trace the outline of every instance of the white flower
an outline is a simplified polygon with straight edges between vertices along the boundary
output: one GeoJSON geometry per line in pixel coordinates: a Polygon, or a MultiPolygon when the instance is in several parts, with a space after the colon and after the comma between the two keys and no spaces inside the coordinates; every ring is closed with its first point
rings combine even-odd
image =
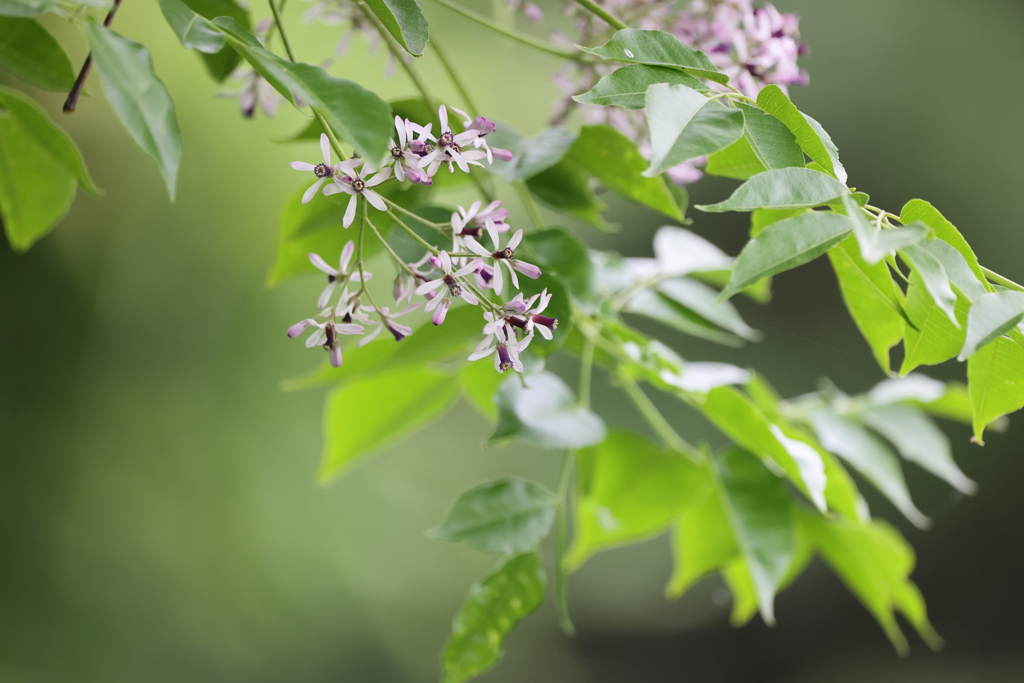
{"type": "Polygon", "coordinates": [[[418,171],[422,159],[412,150],[412,146],[422,149],[423,141],[429,134],[432,124],[422,127],[396,115],[395,124],[399,142],[396,146],[393,140],[389,141],[391,158],[394,162],[394,175],[401,182],[407,177],[413,183],[420,182],[422,174],[418,171]],[[419,141],[413,139],[416,133],[420,134],[419,141]]]}
{"type": "Polygon", "coordinates": [[[474,149],[468,150],[462,150],[464,146],[472,145],[479,134],[478,130],[472,129],[456,135],[451,130],[448,123],[448,114],[445,105],[440,105],[438,114],[441,124],[441,132],[436,138],[428,133],[426,137],[435,142],[434,148],[421,159],[420,168],[425,169],[428,176],[434,176],[441,163],[450,163],[449,170],[453,172],[455,167],[450,164],[455,164],[464,172],[469,172],[469,164],[483,166],[478,160],[487,157],[486,152],[474,149]]]}
{"type": "Polygon", "coordinates": [[[306,347],[323,346],[330,354],[330,362],[333,367],[341,367],[343,360],[338,335],[355,335],[363,333],[364,328],[358,324],[338,323],[333,320],[334,312],[329,309],[321,312],[320,317],[329,319],[325,322],[321,323],[311,318],[303,320],[290,327],[287,332],[289,338],[294,338],[310,327],[318,328],[306,339],[306,347]]]}
{"type": "MultiPolygon", "coordinates": [[[[519,288],[518,279],[516,275],[516,270],[535,280],[542,273],[537,266],[513,258],[515,249],[522,240],[523,230],[518,230],[509,240],[504,248],[500,248],[497,230],[492,220],[487,219],[487,231],[490,235],[495,251],[489,251],[469,236],[465,237],[464,241],[469,250],[485,258],[492,258],[496,261],[505,264],[515,288],[519,288]]],[[[499,295],[503,288],[503,279],[501,268],[495,265],[494,274],[494,290],[499,295]]]]}
{"type": "Polygon", "coordinates": [[[324,188],[323,195],[330,195],[342,192],[351,195],[343,220],[343,227],[348,228],[354,220],[358,196],[362,195],[375,208],[381,211],[386,211],[386,204],[379,194],[370,189],[391,177],[391,167],[383,168],[371,177],[363,178],[355,169],[363,162],[359,158],[338,163],[335,168],[334,183],[324,188]]]}
{"type": "Polygon", "coordinates": [[[507,324],[499,326],[490,333],[486,333],[485,338],[477,347],[475,351],[468,356],[468,360],[473,361],[481,359],[493,354],[495,369],[502,373],[513,369],[519,372],[523,372],[523,365],[520,359],[520,354],[529,344],[532,340],[532,335],[526,337],[522,340],[517,340],[511,327],[507,324]]]}
{"type": "MultiPolygon", "coordinates": [[[[312,253],[308,254],[311,263],[328,277],[328,284],[322,292],[318,301],[317,307],[322,310],[327,304],[331,295],[339,285],[343,284],[350,278],[355,281],[362,281],[359,272],[348,273],[348,267],[355,248],[354,242],[350,240],[342,250],[338,269],[330,267],[319,255],[312,253]]],[[[372,273],[364,273],[366,281],[372,279],[372,273]]]]}
{"type": "Polygon", "coordinates": [[[442,251],[438,253],[439,267],[442,271],[442,277],[425,282],[416,289],[415,294],[424,296],[444,285],[448,287],[443,296],[436,296],[428,301],[424,309],[426,312],[433,311],[432,321],[435,326],[443,323],[451,303],[451,297],[461,297],[473,306],[479,303],[476,297],[471,291],[463,289],[456,278],[465,276],[473,272],[476,267],[473,262],[453,272],[453,268],[451,258],[447,252],[442,251]]]}
{"type": "Polygon", "coordinates": [[[557,327],[558,319],[540,315],[547,307],[552,297],[545,288],[539,295],[534,295],[526,304],[527,311],[523,315],[525,322],[524,328],[527,334],[532,335],[534,330],[537,329],[545,339],[550,340],[553,338],[553,332],[557,327]],[[536,308],[531,308],[533,304],[539,297],[540,303],[536,308]]]}
{"type": "Polygon", "coordinates": [[[331,147],[327,135],[322,133],[320,139],[320,143],[323,159],[323,163],[313,164],[301,161],[290,162],[289,166],[293,169],[307,172],[312,171],[315,175],[317,179],[306,191],[302,198],[302,204],[309,203],[318,190],[329,178],[333,177],[335,171],[338,167],[332,167],[331,162],[331,147]]]}
{"type": "MultiPolygon", "coordinates": [[[[394,335],[396,343],[402,341],[406,336],[411,335],[413,331],[411,327],[395,322],[395,318],[405,315],[419,308],[421,303],[417,302],[400,311],[391,314],[388,307],[383,307],[380,311],[381,322],[370,322],[369,324],[375,325],[374,330],[358,342],[357,346],[362,347],[377,337],[381,330],[385,327],[394,335]]],[[[367,307],[363,307],[363,310],[371,312],[375,310],[372,306],[367,307]]]]}

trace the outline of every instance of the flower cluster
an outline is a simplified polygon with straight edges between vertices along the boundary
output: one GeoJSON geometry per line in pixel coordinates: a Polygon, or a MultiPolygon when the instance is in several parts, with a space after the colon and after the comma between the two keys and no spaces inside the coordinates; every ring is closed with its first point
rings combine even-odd
{"type": "MultiPolygon", "coordinates": [[[[807,85],[809,76],[797,64],[798,57],[807,53],[807,46],[799,41],[798,16],[781,12],[769,3],[754,8],[751,0],[693,0],[682,6],[650,0],[595,0],[601,5],[633,26],[670,32],[686,44],[705,52],[718,69],[730,77],[730,83],[744,94],[752,98],[766,85],[775,84],[785,89],[789,85],[807,85]]],[[[638,143],[642,153],[650,155],[645,111],[590,105],[576,105],[571,96],[590,90],[600,78],[622,66],[611,62],[589,64],[569,63],[555,75],[555,83],[565,95],[556,105],[554,122],[559,122],[578,106],[584,119],[591,124],[607,123],[638,143]]],[[[560,38],[570,46],[574,43],[598,44],[606,37],[607,25],[573,3],[579,35],[577,39],[560,38]]],[[[698,158],[668,169],[665,174],[678,185],[696,181],[703,173],[698,169],[705,159],[698,158]]]]}

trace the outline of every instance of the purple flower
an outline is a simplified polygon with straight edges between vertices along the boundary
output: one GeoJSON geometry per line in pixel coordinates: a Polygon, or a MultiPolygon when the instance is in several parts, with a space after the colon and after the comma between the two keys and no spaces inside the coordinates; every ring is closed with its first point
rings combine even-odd
{"type": "Polygon", "coordinates": [[[336,167],[331,165],[331,146],[327,135],[322,133],[320,137],[320,144],[323,158],[323,162],[316,165],[301,161],[290,162],[289,166],[295,170],[309,172],[313,172],[317,179],[306,191],[302,198],[302,204],[308,203],[313,197],[321,186],[329,179],[333,177],[336,167]]]}
{"type": "Polygon", "coordinates": [[[393,140],[389,141],[390,156],[394,163],[394,175],[400,182],[407,178],[413,183],[419,183],[424,175],[419,170],[421,158],[412,149],[413,143],[419,142],[418,148],[422,150],[423,140],[429,133],[432,124],[422,127],[405,119],[395,116],[395,125],[399,141],[397,146],[393,140]],[[421,135],[419,141],[414,140],[414,136],[417,132],[421,135]]]}
{"type": "MultiPolygon", "coordinates": [[[[348,267],[355,248],[354,242],[350,240],[344,247],[341,253],[339,268],[335,269],[329,265],[318,255],[310,252],[308,256],[312,264],[319,270],[327,275],[328,284],[322,292],[318,300],[317,309],[323,309],[326,305],[335,289],[346,282],[350,278],[355,281],[361,281],[360,273],[356,272],[352,273],[348,272],[348,267]]],[[[372,279],[372,273],[364,273],[366,281],[372,279]]]]}
{"type": "MultiPolygon", "coordinates": [[[[412,328],[396,322],[395,318],[405,315],[419,308],[421,303],[417,302],[396,313],[390,313],[389,307],[383,307],[379,313],[381,319],[380,323],[373,322],[369,323],[375,326],[375,329],[358,342],[357,347],[361,347],[367,344],[374,339],[385,326],[392,333],[397,343],[401,341],[413,332],[412,328]]],[[[369,307],[364,307],[363,311],[372,312],[376,310],[371,306],[369,307]]]]}
{"type": "Polygon", "coordinates": [[[476,265],[471,263],[453,272],[453,265],[448,252],[441,251],[438,255],[439,264],[442,274],[440,278],[428,281],[419,286],[414,292],[418,295],[424,296],[444,285],[446,289],[443,296],[437,296],[429,300],[424,309],[427,312],[434,311],[432,321],[434,325],[441,325],[445,319],[452,297],[462,298],[472,305],[476,305],[480,302],[472,292],[463,288],[456,278],[468,275],[474,271],[476,265]]]}
{"type": "Polygon", "coordinates": [[[485,338],[476,348],[474,352],[468,356],[468,360],[473,361],[494,355],[494,366],[496,370],[503,373],[509,370],[523,372],[523,365],[520,359],[520,354],[529,344],[532,340],[532,335],[526,337],[522,340],[517,340],[513,330],[509,325],[502,325],[490,332],[485,332],[485,338]]]}
{"type": "Polygon", "coordinates": [[[355,335],[364,333],[363,327],[357,324],[336,323],[332,318],[334,313],[329,310],[321,313],[320,317],[330,318],[325,322],[321,323],[311,318],[303,320],[290,327],[287,332],[290,338],[296,337],[308,328],[313,327],[318,328],[306,339],[306,347],[323,346],[330,354],[330,362],[333,367],[340,367],[343,361],[340,346],[339,335],[355,335]]]}
{"type": "Polygon", "coordinates": [[[432,177],[436,172],[442,163],[449,163],[449,171],[453,172],[455,164],[464,172],[469,172],[469,164],[483,166],[478,160],[487,156],[486,152],[475,149],[464,149],[467,145],[472,145],[479,134],[479,130],[467,130],[457,135],[452,132],[449,126],[446,105],[440,105],[438,113],[441,124],[441,130],[437,137],[427,133],[426,137],[433,142],[432,149],[423,156],[420,165],[421,169],[425,169],[427,175],[432,177]]]}
{"type": "Polygon", "coordinates": [[[390,167],[383,168],[371,177],[363,178],[354,170],[363,163],[361,159],[351,159],[340,163],[335,166],[334,183],[324,188],[323,195],[330,195],[342,192],[351,195],[343,220],[343,227],[348,228],[354,220],[358,195],[362,195],[375,208],[381,211],[386,211],[386,205],[381,197],[375,192],[371,188],[387,180],[391,175],[392,171],[390,167]]]}
{"type": "MultiPolygon", "coordinates": [[[[541,270],[536,266],[514,258],[515,249],[522,240],[523,233],[522,229],[518,230],[509,240],[504,248],[500,247],[497,230],[493,222],[487,219],[487,229],[494,247],[494,251],[489,251],[472,238],[468,236],[463,239],[468,249],[481,256],[494,259],[497,263],[503,263],[508,270],[514,287],[519,288],[518,279],[516,275],[517,271],[533,279],[538,278],[541,274],[541,270]]],[[[494,275],[494,291],[499,295],[503,288],[503,278],[500,267],[495,266],[494,275]]]]}

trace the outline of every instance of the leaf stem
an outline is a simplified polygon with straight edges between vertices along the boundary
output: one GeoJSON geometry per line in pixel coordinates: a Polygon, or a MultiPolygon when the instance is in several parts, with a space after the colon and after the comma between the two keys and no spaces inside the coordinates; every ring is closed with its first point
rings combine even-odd
{"type": "Polygon", "coordinates": [[[563,50],[527,34],[518,31],[504,26],[474,11],[465,8],[448,0],[432,0],[435,2],[485,27],[498,34],[544,53],[563,59],[581,62],[586,61],[582,54],[563,50]]]}
{"type": "Polygon", "coordinates": [[[670,448],[686,455],[696,461],[694,448],[683,439],[672,427],[630,374],[621,366],[618,376],[625,392],[653,429],[670,448]]]}
{"type": "Polygon", "coordinates": [[[402,260],[368,217],[366,216],[365,221],[370,227],[379,240],[395,261],[395,262],[409,274],[415,278],[416,275],[414,269],[410,267],[407,263],[402,260]]]}
{"type": "Polygon", "coordinates": [[[581,357],[581,361],[579,383],[579,403],[584,408],[589,409],[591,401],[590,398],[595,347],[595,343],[591,337],[586,337],[581,357]]]}
{"type": "Polygon", "coordinates": [[[981,267],[982,271],[991,282],[1001,285],[1009,289],[1017,291],[1024,292],[1024,286],[1021,285],[985,267],[981,267]]]}
{"type": "Polygon", "coordinates": [[[617,29],[627,29],[629,26],[602,7],[591,0],[576,0],[577,3],[606,22],[609,25],[617,29]]]}
{"type": "Polygon", "coordinates": [[[395,223],[405,231],[416,241],[428,250],[432,255],[436,255],[441,252],[434,246],[428,243],[393,213],[390,210],[385,212],[395,223]]]}
{"type": "Polygon", "coordinates": [[[365,197],[359,197],[360,224],[358,236],[357,255],[357,265],[360,276],[361,287],[360,291],[365,293],[370,303],[379,316],[380,311],[366,285],[366,280],[363,268],[363,247],[365,226],[368,221],[367,216],[367,202],[365,197]]]}
{"type": "MultiPolygon", "coordinates": [[[[92,62],[91,51],[86,58],[63,106],[63,113],[69,114],[75,111],[85,83],[91,70],[92,62]]],[[[105,18],[103,24],[104,28],[110,26],[123,0],[114,0],[114,3],[105,18]]]]}
{"type": "Polygon", "coordinates": [[[565,562],[566,548],[568,540],[568,499],[575,458],[575,450],[567,450],[563,457],[558,480],[558,505],[556,511],[555,586],[555,605],[561,630],[568,636],[574,636],[576,632],[568,608],[565,562]]]}
{"type": "Polygon", "coordinates": [[[394,202],[382,196],[382,199],[392,208],[434,229],[440,233],[444,234],[445,232],[443,225],[428,220],[408,210],[394,202]]]}
{"type": "Polygon", "coordinates": [[[538,204],[530,192],[525,182],[520,180],[512,183],[520,199],[535,228],[540,229],[544,227],[545,223],[538,204]]]}

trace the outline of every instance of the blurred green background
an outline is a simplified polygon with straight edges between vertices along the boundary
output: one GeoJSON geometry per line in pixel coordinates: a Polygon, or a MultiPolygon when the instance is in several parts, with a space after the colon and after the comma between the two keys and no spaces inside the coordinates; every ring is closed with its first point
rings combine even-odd
{"type": "MultiPolygon", "coordinates": [[[[263,279],[274,258],[276,212],[301,181],[285,162],[317,156],[315,145],[278,145],[306,121],[284,107],[274,120],[243,121],[233,100],[219,99],[197,56],[181,49],[154,2],[128,2],[117,17],[116,30],[147,45],[176,103],[185,146],[177,203],[169,205],[155,165],[136,148],[102,99],[97,78],[74,116],[60,116],[61,96],[33,92],[77,140],[105,198],[79,195],[67,220],[23,257],[0,251],[0,682],[75,681],[435,681],[438,655],[469,584],[488,570],[495,558],[424,538],[458,492],[485,479],[514,472],[554,486],[558,454],[519,447],[481,448],[489,427],[467,406],[325,488],[315,485],[323,392],[283,394],[278,383],[323,361],[284,335],[287,325],[309,314],[322,280],[304,276],[268,292],[263,279]]],[[[711,578],[675,604],[661,598],[671,565],[667,538],[599,555],[570,578],[571,606],[580,635],[562,638],[549,603],[510,636],[506,660],[486,681],[866,681],[1024,681],[1024,512],[1020,503],[1022,422],[1014,417],[1008,434],[992,436],[984,450],[968,443],[968,429],[950,425],[957,460],[982,490],[967,499],[908,465],[914,498],[937,523],[928,533],[912,529],[878,496],[868,498],[874,513],[900,525],[919,553],[918,581],[947,649],[933,655],[915,638],[911,657],[899,660],[871,618],[820,562],[778,598],[778,627],[727,625],[728,593],[711,578]]],[[[865,0],[858,2],[783,0],[778,9],[799,12],[812,84],[792,97],[831,132],[854,184],[892,211],[914,196],[929,199],[962,230],[987,267],[1024,280],[1023,127],[1024,5],[1017,0],[865,0]]],[[[757,365],[786,396],[809,391],[821,375],[855,393],[883,378],[843,308],[825,259],[778,277],[770,306],[740,303],[748,322],[766,332],[765,341],[737,351],[661,332],[685,357],[757,365]]],[[[529,134],[541,131],[556,93],[548,78],[558,63],[482,33],[442,8],[423,0],[432,31],[452,52],[489,117],[510,121],[529,134]]],[[[595,246],[646,256],[661,218],[614,201],[610,218],[623,228],[611,237],[572,225],[595,246]]],[[[333,73],[358,80],[389,98],[415,94],[403,73],[386,80],[384,55],[367,56],[359,37],[333,73]]],[[[317,63],[332,51],[340,27],[300,27],[308,3],[292,0],[287,12],[300,58],[317,63]]],[[[693,214],[695,230],[735,254],[745,239],[743,216],[693,214]]],[[[616,426],[644,427],[600,376],[594,405],[616,426]]],[[[667,401],[661,403],[687,439],[721,441],[702,420],[667,401]]],[[[692,188],[693,202],[720,200],[734,183],[709,178],[692,188]]],[[[47,21],[78,62],[84,55],[83,39],[65,24],[47,21]]],[[[429,56],[419,64],[437,94],[459,103],[429,56]]],[[[924,371],[940,379],[963,378],[964,366],[954,363],[924,371]]],[[[546,27],[567,25],[552,2],[546,27]]],[[[554,361],[555,370],[574,376],[571,361],[554,361]]],[[[515,221],[526,221],[505,187],[515,221]]]]}

